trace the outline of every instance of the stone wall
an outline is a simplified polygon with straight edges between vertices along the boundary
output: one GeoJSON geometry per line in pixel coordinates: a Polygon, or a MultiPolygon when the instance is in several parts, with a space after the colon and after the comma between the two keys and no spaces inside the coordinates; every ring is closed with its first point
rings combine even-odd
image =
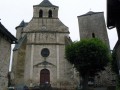
{"type": "MultiPolygon", "coordinates": [[[[120,70],[120,41],[118,39],[118,42],[116,44],[115,49],[114,47],[116,54],[116,58],[118,61],[117,60],[118,64],[118,69],[120,70]]],[[[119,75],[120,73],[120,72],[119,70],[119,75]]]]}
{"type": "Polygon", "coordinates": [[[4,36],[0,35],[0,88],[1,90],[5,90],[7,88],[8,84],[8,78],[7,77],[9,69],[10,58],[11,50],[11,44],[6,40],[4,36]]]}
{"type": "Polygon", "coordinates": [[[89,38],[93,38],[93,33],[94,35],[94,37],[99,38],[108,45],[109,48],[109,41],[107,31],[104,17],[104,13],[102,12],[89,12],[87,12],[91,14],[86,15],[88,14],[81,16],[79,16],[78,19],[79,25],[80,39],[84,39],[87,38],[85,39],[89,38]]]}

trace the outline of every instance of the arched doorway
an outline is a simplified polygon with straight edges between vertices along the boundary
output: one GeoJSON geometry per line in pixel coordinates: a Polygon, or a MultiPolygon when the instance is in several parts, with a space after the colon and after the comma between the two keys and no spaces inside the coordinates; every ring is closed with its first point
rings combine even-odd
{"type": "Polygon", "coordinates": [[[40,72],[40,84],[50,83],[50,71],[47,69],[42,69],[40,72]]]}

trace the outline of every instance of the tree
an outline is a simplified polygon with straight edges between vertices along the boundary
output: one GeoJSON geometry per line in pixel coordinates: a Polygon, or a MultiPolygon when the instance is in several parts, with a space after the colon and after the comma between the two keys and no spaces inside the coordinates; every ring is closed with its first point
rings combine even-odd
{"type": "Polygon", "coordinates": [[[83,79],[83,90],[87,90],[88,88],[88,79],[90,76],[94,76],[99,72],[103,70],[104,70],[105,66],[107,66],[108,63],[110,59],[110,53],[109,49],[106,44],[101,41],[102,40],[95,38],[91,38],[93,39],[85,39],[80,41],[74,42],[69,45],[67,45],[65,51],[66,59],[72,64],[73,64],[76,69],[80,74],[80,75],[83,79]]]}

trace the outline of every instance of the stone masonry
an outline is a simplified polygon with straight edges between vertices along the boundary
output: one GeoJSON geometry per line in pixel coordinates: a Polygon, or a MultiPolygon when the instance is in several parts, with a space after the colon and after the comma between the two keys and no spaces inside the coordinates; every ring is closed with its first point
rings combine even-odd
{"type": "Polygon", "coordinates": [[[6,40],[0,36],[0,86],[1,90],[5,90],[6,87],[7,89],[8,81],[7,83],[8,80],[7,75],[9,70],[10,56],[11,52],[10,54],[11,50],[11,44],[6,40]]]}
{"type": "Polygon", "coordinates": [[[13,59],[13,63],[12,72],[14,73],[14,77],[13,84],[14,82],[15,86],[26,85],[30,87],[38,86],[42,84],[49,83],[50,83],[52,87],[56,87],[58,88],[62,87],[63,88],[65,87],[70,88],[74,87],[75,83],[73,86],[74,80],[76,83],[74,76],[74,70],[72,66],[65,58],[65,46],[70,43],[71,43],[71,40],[69,36],[69,30],[67,26],[66,26],[59,20],[58,15],[58,11],[59,7],[54,5],[49,2],[49,0],[44,0],[38,5],[33,6],[34,9],[33,16],[30,22],[27,23],[23,21],[21,23],[18,27],[16,27],[17,32],[16,33],[18,39],[18,44],[15,45],[13,59]],[[44,50],[45,48],[45,50],[42,55],[42,51],[44,50]],[[43,54],[47,55],[48,56],[44,56],[43,54]],[[72,78],[72,82],[71,80],[72,78]]]}
{"type": "Polygon", "coordinates": [[[16,42],[16,38],[15,37],[10,34],[12,33],[9,33],[5,27],[0,23],[0,90],[7,90],[8,84],[8,78],[9,66],[10,62],[11,48],[11,44],[12,44],[16,42]]]}

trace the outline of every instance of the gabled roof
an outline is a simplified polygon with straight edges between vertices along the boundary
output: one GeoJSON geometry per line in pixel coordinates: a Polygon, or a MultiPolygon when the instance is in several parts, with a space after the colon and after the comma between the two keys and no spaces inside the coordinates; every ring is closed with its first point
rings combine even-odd
{"type": "Polygon", "coordinates": [[[4,27],[1,23],[0,21],[0,33],[7,37],[9,40],[10,38],[11,44],[15,43],[13,44],[17,43],[17,39],[4,27]]]}
{"type": "Polygon", "coordinates": [[[35,5],[35,6],[46,7],[59,7],[54,5],[48,0],[43,0],[39,5],[35,5]]]}
{"type": "Polygon", "coordinates": [[[39,63],[35,65],[34,66],[34,67],[38,67],[42,65],[46,66],[50,65],[51,66],[55,66],[55,65],[49,62],[45,61],[39,63]]]}
{"type": "Polygon", "coordinates": [[[100,13],[104,13],[102,12],[96,12],[90,11],[85,14],[78,16],[78,17],[91,15],[100,13]]]}
{"type": "Polygon", "coordinates": [[[20,24],[19,26],[23,27],[26,26],[27,23],[24,22],[24,19],[20,24]]]}

